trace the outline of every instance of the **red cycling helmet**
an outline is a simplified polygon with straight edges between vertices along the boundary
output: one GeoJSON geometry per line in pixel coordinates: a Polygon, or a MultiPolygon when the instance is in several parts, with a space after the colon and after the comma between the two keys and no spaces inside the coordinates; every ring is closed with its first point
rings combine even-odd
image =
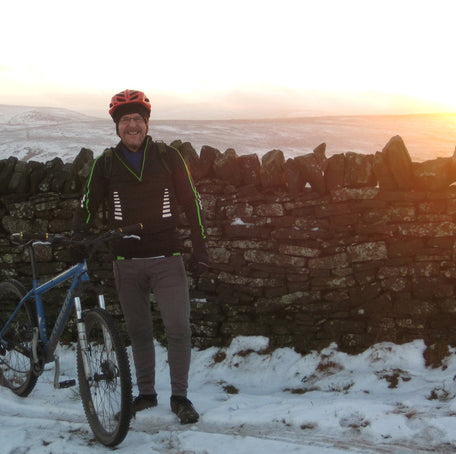
{"type": "MultiPolygon", "coordinates": [[[[117,94],[112,97],[110,105],[109,113],[116,123],[119,116],[117,111],[120,107],[132,104],[139,104],[144,112],[149,118],[151,110],[151,104],[144,92],[135,90],[131,90],[127,89],[117,94]]],[[[122,112],[124,109],[121,109],[122,112]]]]}

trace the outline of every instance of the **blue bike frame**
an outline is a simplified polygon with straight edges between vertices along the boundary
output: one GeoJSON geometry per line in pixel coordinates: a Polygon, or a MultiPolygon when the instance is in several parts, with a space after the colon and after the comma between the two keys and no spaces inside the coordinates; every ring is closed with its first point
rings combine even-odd
{"type": "MultiPolygon", "coordinates": [[[[0,332],[0,340],[8,349],[8,342],[2,337],[22,306],[27,301],[34,301],[38,320],[39,337],[41,340],[46,353],[46,361],[49,362],[53,360],[53,354],[55,350],[59,339],[68,320],[70,314],[75,304],[75,292],[80,283],[89,280],[86,260],[73,266],[46,282],[40,285],[38,278],[35,272],[33,278],[33,288],[23,297],[10,318],[0,332]],[[42,295],[51,290],[60,284],[71,279],[73,279],[53,328],[52,333],[48,339],[47,333],[42,295]]],[[[80,300],[77,308],[80,312],[80,300]]],[[[78,313],[78,320],[82,314],[78,313]]]]}
{"type": "MultiPolygon", "coordinates": [[[[32,270],[32,289],[23,297],[6,323],[0,331],[0,352],[5,351],[13,347],[4,337],[7,330],[19,312],[20,308],[25,304],[29,302],[35,305],[38,326],[33,328],[32,349],[34,371],[37,375],[42,372],[44,364],[53,361],[59,362],[54,355],[59,340],[68,320],[71,310],[75,307],[79,345],[83,354],[84,369],[87,379],[91,379],[92,375],[90,365],[87,356],[89,352],[80,296],[82,284],[89,284],[90,279],[88,271],[87,260],[82,261],[64,271],[43,284],[39,284],[39,274],[34,249],[34,245],[49,245],[53,243],[49,241],[52,235],[46,234],[36,236],[41,239],[35,239],[33,234],[29,242],[25,244],[29,251],[32,270]],[[70,280],[72,281],[49,338],[47,334],[42,295],[53,289],[60,284],[70,280]]],[[[136,235],[127,236],[128,233],[139,231],[143,229],[143,223],[114,229],[100,236],[91,243],[92,247],[99,241],[108,241],[115,238],[124,237],[132,237],[139,239],[136,235]]],[[[101,287],[93,286],[91,290],[96,291],[99,309],[106,310],[105,301],[101,287]]],[[[27,240],[27,234],[17,233],[12,236],[18,240],[27,240]]],[[[109,351],[109,340],[104,331],[106,345],[109,351]]],[[[23,354],[30,354],[24,348],[23,354]]]]}

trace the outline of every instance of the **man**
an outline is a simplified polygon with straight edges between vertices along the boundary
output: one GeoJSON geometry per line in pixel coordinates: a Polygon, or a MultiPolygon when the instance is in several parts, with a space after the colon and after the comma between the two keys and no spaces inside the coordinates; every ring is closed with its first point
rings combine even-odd
{"type": "Polygon", "coordinates": [[[183,424],[196,422],[200,417],[187,397],[188,378],[191,348],[191,336],[189,318],[190,309],[188,287],[177,229],[178,221],[177,204],[183,206],[190,225],[193,250],[191,264],[197,274],[207,268],[208,258],[205,240],[206,230],[199,197],[183,159],[176,149],[154,142],[148,133],[151,104],[143,91],[126,90],[113,96],[109,112],[115,122],[117,133],[121,140],[117,146],[107,151],[95,160],[80,207],[74,217],[73,231],[83,231],[90,223],[103,200],[107,200],[108,222],[110,227],[142,223],[141,240],[121,239],[112,244],[114,256],[113,270],[120,302],[131,341],[136,371],[139,394],[133,401],[133,412],[156,406],[157,398],[155,387],[155,356],[152,320],[150,306],[150,292],[154,292],[164,324],[168,343],[168,357],[172,390],[171,408],[183,424]]]}

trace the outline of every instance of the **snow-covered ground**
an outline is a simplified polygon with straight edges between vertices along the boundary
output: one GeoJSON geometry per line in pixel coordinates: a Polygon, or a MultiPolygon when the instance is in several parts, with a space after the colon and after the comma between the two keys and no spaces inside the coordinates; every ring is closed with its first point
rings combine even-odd
{"type": "MultiPolygon", "coordinates": [[[[365,453],[418,453],[427,452],[456,453],[456,360],[453,352],[442,368],[426,368],[423,357],[424,343],[418,340],[401,346],[388,343],[377,344],[359,355],[349,355],[339,352],[335,346],[303,356],[288,348],[268,351],[268,339],[261,337],[237,337],[227,349],[212,348],[193,352],[189,397],[201,414],[200,423],[188,426],[181,426],[169,407],[169,377],[165,349],[157,344],[157,388],[159,395],[159,407],[140,412],[132,422],[127,438],[114,450],[120,454],[145,453],[251,454],[304,453],[308,454],[365,453]]],[[[7,389],[0,387],[0,453],[5,454],[90,454],[105,453],[111,450],[96,442],[85,419],[77,387],[58,391],[53,388],[53,365],[49,364],[30,397],[24,399],[16,396],[7,389]]],[[[60,347],[62,374],[75,379],[75,354],[70,347],[60,347]]]]}

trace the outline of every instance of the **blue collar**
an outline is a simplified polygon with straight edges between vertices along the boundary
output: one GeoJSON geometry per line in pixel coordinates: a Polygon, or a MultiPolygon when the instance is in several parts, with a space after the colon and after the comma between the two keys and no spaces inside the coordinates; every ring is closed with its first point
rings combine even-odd
{"type": "Polygon", "coordinates": [[[141,148],[141,149],[136,152],[133,152],[128,149],[122,142],[121,146],[121,150],[126,160],[131,167],[139,174],[141,171],[141,167],[143,159],[146,142],[146,140],[141,148]]]}

